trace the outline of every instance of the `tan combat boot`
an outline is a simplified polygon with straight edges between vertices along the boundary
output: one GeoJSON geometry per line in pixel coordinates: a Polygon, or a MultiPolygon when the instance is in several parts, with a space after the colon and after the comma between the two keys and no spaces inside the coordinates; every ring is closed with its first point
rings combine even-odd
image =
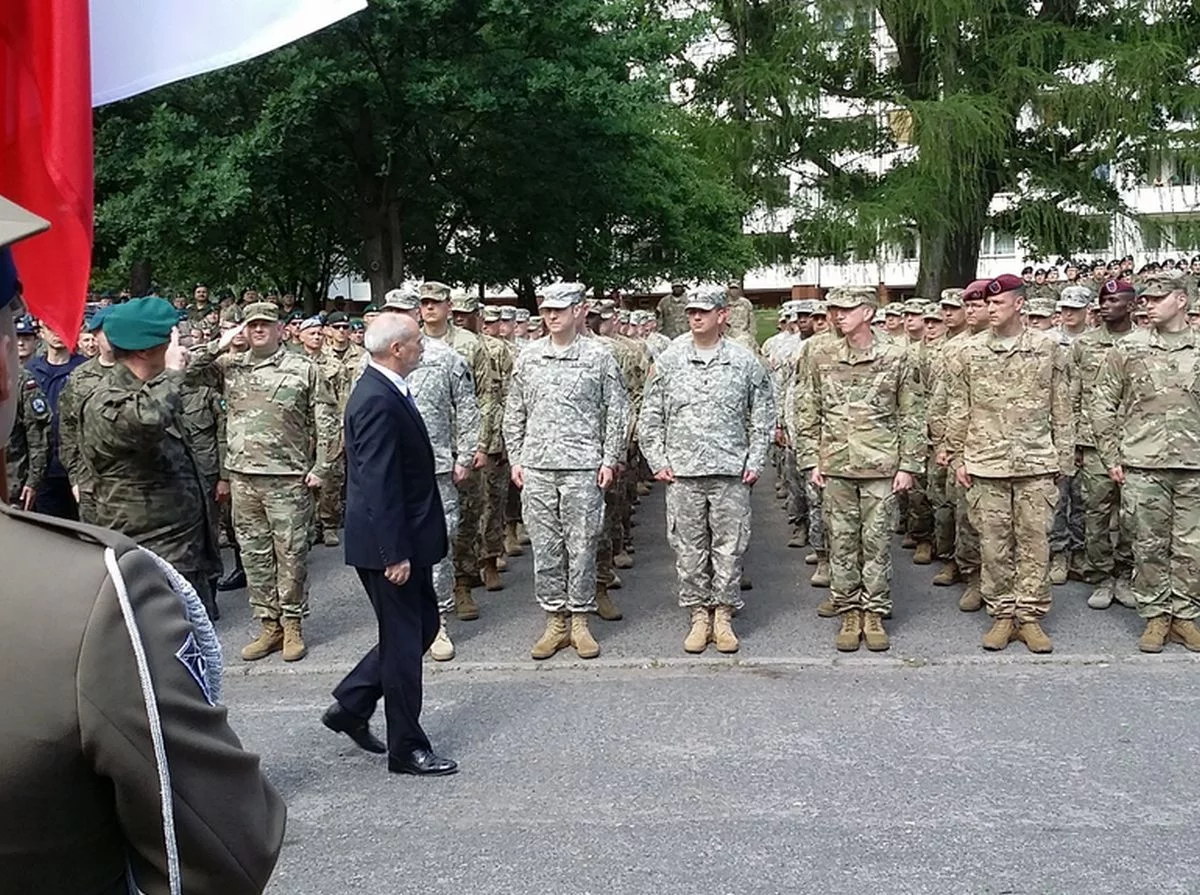
{"type": "Polygon", "coordinates": [[[1053,649],[1052,641],[1037,621],[1028,621],[1020,624],[1016,632],[1015,638],[1025,644],[1030,652],[1042,654],[1051,653],[1053,649]]]}
{"type": "Polygon", "coordinates": [[[261,631],[258,637],[245,646],[241,652],[241,656],[244,660],[251,661],[259,660],[283,648],[283,630],[278,620],[263,618],[261,622],[261,631]]]}
{"type": "Polygon", "coordinates": [[[932,584],[936,586],[950,586],[961,581],[962,577],[958,568],[957,564],[954,560],[950,560],[944,563],[942,567],[932,580],[932,584]]]}
{"type": "Polygon", "coordinates": [[[508,522],[506,526],[504,542],[505,553],[511,557],[524,555],[524,550],[521,545],[517,531],[517,524],[514,522],[508,522]]]}
{"type": "Polygon", "coordinates": [[[622,613],[612,600],[608,592],[607,586],[601,583],[597,583],[595,596],[597,608],[597,614],[602,620],[609,621],[615,621],[623,619],[622,613]]]}
{"type": "Polygon", "coordinates": [[[904,549],[915,549],[917,542],[913,535],[906,533],[902,536],[901,547],[904,549]]]}
{"type": "Polygon", "coordinates": [[[974,612],[979,610],[984,606],[980,586],[980,574],[976,572],[966,575],[966,587],[958,602],[958,608],[964,612],[974,612]]]}
{"type": "Polygon", "coordinates": [[[324,546],[329,547],[336,547],[340,545],[340,540],[337,531],[334,529],[325,528],[323,532],[322,537],[324,546]]]}
{"type": "Polygon", "coordinates": [[[819,560],[819,555],[815,552],[811,552],[806,555],[804,559],[804,563],[808,565],[816,565],[819,560]]]}
{"type": "Polygon", "coordinates": [[[452,660],[455,656],[455,647],[448,634],[445,616],[440,616],[439,630],[428,651],[432,659],[441,662],[452,660]]]}
{"type": "Polygon", "coordinates": [[[1169,641],[1181,644],[1190,651],[1200,651],[1200,630],[1193,619],[1186,619],[1174,618],[1171,623],[1169,633],[1169,641]]]}
{"type": "Polygon", "coordinates": [[[890,646],[890,639],[883,625],[883,615],[873,612],[863,612],[862,638],[868,649],[872,651],[887,651],[890,646]]]}
{"type": "Polygon", "coordinates": [[[621,579],[617,574],[613,573],[612,575],[612,579],[607,586],[609,591],[622,589],[623,583],[621,579]]]}
{"type": "Polygon", "coordinates": [[[830,569],[827,554],[823,553],[817,553],[818,559],[817,568],[810,579],[810,586],[818,588],[828,588],[830,585],[830,569]]]}
{"type": "Polygon", "coordinates": [[[732,619],[733,611],[730,605],[718,605],[713,612],[712,639],[718,651],[724,653],[733,653],[739,650],[739,641],[732,627],[732,619]]]}
{"type": "Polygon", "coordinates": [[[1010,618],[998,618],[993,621],[992,627],[983,637],[982,644],[984,649],[992,651],[1003,651],[1015,636],[1016,626],[1014,619],[1010,618]]]}
{"type": "MultiPolygon", "coordinates": [[[[1108,609],[1111,605],[1114,599],[1115,588],[1116,584],[1113,579],[1109,578],[1103,581],[1092,591],[1087,600],[1088,607],[1093,609],[1100,610],[1108,609]]],[[[1161,643],[1159,649],[1154,651],[1161,651],[1161,643]]]]}
{"type": "Polygon", "coordinates": [[[589,659],[597,657],[600,653],[600,648],[590,631],[588,625],[588,618],[586,613],[573,613],[571,619],[569,641],[575,648],[580,659],[589,659]]]}
{"type": "Polygon", "coordinates": [[[282,659],[286,662],[293,662],[304,658],[307,654],[307,649],[303,639],[301,618],[289,617],[282,620],[283,637],[282,650],[282,659]]]}
{"type": "Polygon", "coordinates": [[[499,574],[495,557],[490,559],[484,560],[480,568],[480,573],[485,589],[490,592],[502,590],[504,586],[499,574]]]}
{"type": "Polygon", "coordinates": [[[502,573],[508,571],[508,565],[506,555],[500,555],[495,560],[497,571],[502,573]]]}
{"type": "Polygon", "coordinates": [[[691,628],[684,641],[684,648],[687,653],[698,654],[704,652],[710,639],[712,624],[711,610],[702,606],[696,606],[691,608],[691,628]]]}
{"type": "Polygon", "coordinates": [[[802,548],[806,547],[808,543],[807,532],[803,526],[794,526],[791,536],[787,544],[787,548],[802,548]]]}
{"type": "Polygon", "coordinates": [[[840,629],[835,639],[835,647],[838,651],[847,652],[858,651],[862,633],[862,610],[853,609],[842,613],[842,620],[840,629]]]}
{"type": "Polygon", "coordinates": [[[1161,653],[1173,626],[1171,615],[1162,614],[1148,619],[1144,630],[1137,642],[1138,649],[1143,652],[1150,653],[1161,653]]]}
{"type": "Polygon", "coordinates": [[[460,621],[468,621],[478,619],[479,615],[479,610],[473,598],[469,581],[466,577],[456,576],[453,594],[455,607],[455,614],[460,621]]]}
{"type": "Polygon", "coordinates": [[[1062,585],[1066,583],[1068,578],[1068,558],[1066,552],[1057,552],[1052,555],[1050,563],[1049,576],[1051,584],[1056,585],[1062,585]]]}
{"type": "Polygon", "coordinates": [[[531,543],[531,539],[523,522],[516,522],[516,530],[518,543],[523,546],[529,546],[531,543]]]}
{"type": "Polygon", "coordinates": [[[918,565],[927,565],[932,563],[933,557],[933,544],[927,541],[921,541],[917,543],[912,562],[918,565]]]}
{"type": "Polygon", "coordinates": [[[545,631],[533,647],[531,651],[532,658],[538,660],[550,658],[557,652],[569,646],[571,641],[567,617],[563,614],[548,611],[545,631]]]}
{"type": "Polygon", "coordinates": [[[630,555],[623,549],[620,552],[614,555],[612,563],[615,568],[620,569],[633,569],[634,563],[630,555]]]}
{"type": "Polygon", "coordinates": [[[829,596],[820,602],[817,608],[817,613],[819,617],[826,618],[831,618],[836,617],[838,613],[834,605],[832,596],[829,596]]]}

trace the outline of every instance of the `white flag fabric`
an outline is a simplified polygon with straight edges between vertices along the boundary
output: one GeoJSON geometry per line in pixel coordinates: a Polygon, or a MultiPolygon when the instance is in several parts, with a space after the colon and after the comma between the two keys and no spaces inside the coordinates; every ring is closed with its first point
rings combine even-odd
{"type": "Polygon", "coordinates": [[[366,7],[368,0],[90,0],[92,95],[93,107],[117,101],[174,81],[242,62],[301,38],[366,7]]]}

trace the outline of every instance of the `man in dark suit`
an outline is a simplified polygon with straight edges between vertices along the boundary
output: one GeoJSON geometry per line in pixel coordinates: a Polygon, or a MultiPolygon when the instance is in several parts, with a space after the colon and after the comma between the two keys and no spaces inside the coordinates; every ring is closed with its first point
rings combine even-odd
{"type": "Polygon", "coordinates": [[[387,752],[389,772],[423,775],[446,775],[458,770],[455,762],[435,755],[419,721],[422,697],[422,657],[439,632],[439,616],[432,581],[432,567],[447,554],[448,541],[430,441],[405,379],[419,364],[422,348],[417,324],[404,315],[385,315],[371,322],[363,341],[371,359],[347,404],[344,433],[346,465],[345,563],[355,567],[374,608],[379,623],[379,641],[334,690],[335,703],[326,712],[322,722],[332,730],[347,734],[360,748],[377,753],[387,752]],[[370,732],[369,719],[382,695],[387,725],[387,747],[370,732]]]}

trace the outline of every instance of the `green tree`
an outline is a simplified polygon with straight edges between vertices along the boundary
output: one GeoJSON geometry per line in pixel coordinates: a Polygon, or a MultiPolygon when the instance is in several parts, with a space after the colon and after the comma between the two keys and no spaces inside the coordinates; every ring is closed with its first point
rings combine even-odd
{"type": "Polygon", "coordinates": [[[1136,176],[1152,153],[1166,147],[1194,158],[1197,134],[1191,125],[1167,127],[1197,107],[1196,49],[1200,44],[1200,14],[1192,0],[1138,0],[1117,4],[1088,0],[941,0],[885,0],[875,3],[769,0],[714,0],[712,9],[723,51],[697,69],[695,100],[725,139],[725,154],[764,205],[784,204],[779,194],[760,187],[785,171],[798,182],[793,252],[814,257],[873,257],[881,244],[920,238],[919,290],[925,295],[974,278],[982,235],[988,225],[1015,233],[1038,254],[1049,255],[1107,244],[1104,221],[1124,209],[1118,194],[1122,178],[1136,176]],[[992,201],[1002,193],[1010,200],[995,212],[992,201]]]}

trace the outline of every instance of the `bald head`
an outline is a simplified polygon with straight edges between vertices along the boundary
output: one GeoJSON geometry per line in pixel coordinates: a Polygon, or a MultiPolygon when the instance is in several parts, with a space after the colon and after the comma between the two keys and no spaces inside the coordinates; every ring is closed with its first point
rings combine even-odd
{"type": "Polygon", "coordinates": [[[370,355],[373,362],[406,376],[419,364],[422,348],[419,329],[415,321],[405,314],[381,314],[369,324],[364,335],[363,347],[370,355]]]}

